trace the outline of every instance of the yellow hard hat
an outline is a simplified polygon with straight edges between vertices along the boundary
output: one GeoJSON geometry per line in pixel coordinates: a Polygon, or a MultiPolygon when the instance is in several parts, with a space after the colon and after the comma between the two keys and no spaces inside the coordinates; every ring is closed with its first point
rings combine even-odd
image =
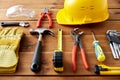
{"type": "Polygon", "coordinates": [[[107,18],[108,20],[109,15],[108,11],[108,7],[107,0],[65,0],[64,4],[64,8],[59,11],[58,12],[56,18],[58,23],[61,24],[73,25],[77,24],[75,25],[84,24],[93,23],[105,21],[107,18]]]}

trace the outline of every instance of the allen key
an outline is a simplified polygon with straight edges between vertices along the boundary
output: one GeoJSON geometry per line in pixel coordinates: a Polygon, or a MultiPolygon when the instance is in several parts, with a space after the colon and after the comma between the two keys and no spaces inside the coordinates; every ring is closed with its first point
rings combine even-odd
{"type": "Polygon", "coordinates": [[[120,55],[120,38],[119,40],[120,33],[115,30],[108,30],[106,33],[109,43],[111,49],[114,59],[119,59],[120,55]]]}

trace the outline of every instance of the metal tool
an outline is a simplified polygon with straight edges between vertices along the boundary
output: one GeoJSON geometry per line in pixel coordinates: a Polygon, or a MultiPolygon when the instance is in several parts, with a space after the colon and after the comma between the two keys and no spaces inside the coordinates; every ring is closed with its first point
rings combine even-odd
{"type": "Polygon", "coordinates": [[[83,33],[84,32],[79,32],[77,35],[76,31],[80,29],[78,28],[74,28],[71,32],[72,37],[73,35],[74,40],[74,44],[72,52],[72,64],[73,72],[76,72],[76,68],[77,70],[76,65],[76,58],[77,54],[76,56],[77,50],[78,45],[80,48],[82,59],[85,69],[89,69],[88,63],[87,62],[85,53],[84,49],[82,45],[82,41],[81,41],[80,37],[83,33]]]}
{"type": "Polygon", "coordinates": [[[114,59],[119,59],[120,55],[120,38],[119,40],[120,33],[115,30],[108,30],[106,33],[108,41],[109,41],[109,44],[113,55],[114,59]]]}
{"type": "Polygon", "coordinates": [[[1,26],[5,27],[10,26],[21,26],[26,28],[30,25],[29,24],[28,22],[1,22],[1,26]]]}
{"type": "Polygon", "coordinates": [[[30,33],[33,34],[37,33],[38,35],[39,33],[39,36],[37,44],[34,55],[31,66],[31,70],[34,72],[36,72],[40,71],[41,61],[41,54],[42,46],[41,48],[42,44],[42,34],[43,36],[46,32],[47,33],[53,36],[54,36],[54,33],[50,30],[46,28],[39,28],[37,29],[30,29],[30,33]]]}
{"type": "Polygon", "coordinates": [[[92,35],[94,39],[93,44],[95,48],[95,52],[97,60],[100,62],[101,62],[105,61],[105,56],[101,47],[99,41],[97,41],[93,32],[92,31],[92,35]]]}
{"type": "Polygon", "coordinates": [[[94,67],[94,71],[96,74],[103,75],[120,75],[120,67],[110,67],[102,64],[100,65],[95,65],[94,67]]]}
{"type": "Polygon", "coordinates": [[[44,11],[40,14],[40,18],[39,18],[36,26],[38,27],[36,28],[39,28],[42,20],[44,17],[44,16],[48,16],[47,17],[49,21],[49,26],[47,27],[52,28],[52,18],[50,16],[50,12],[48,12],[48,8],[44,8],[44,11]]]}
{"type": "Polygon", "coordinates": [[[53,57],[53,61],[54,69],[56,72],[63,72],[64,68],[63,65],[63,61],[62,54],[63,56],[62,45],[62,29],[59,29],[58,32],[58,48],[59,49],[55,50],[53,57]]]}

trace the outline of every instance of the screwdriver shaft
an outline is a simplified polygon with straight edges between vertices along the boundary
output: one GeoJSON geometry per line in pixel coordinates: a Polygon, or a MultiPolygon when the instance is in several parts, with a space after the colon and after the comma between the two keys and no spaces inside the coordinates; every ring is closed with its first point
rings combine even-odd
{"type": "Polygon", "coordinates": [[[92,35],[95,42],[96,40],[94,33],[94,32],[91,31],[92,33],[92,35]]]}

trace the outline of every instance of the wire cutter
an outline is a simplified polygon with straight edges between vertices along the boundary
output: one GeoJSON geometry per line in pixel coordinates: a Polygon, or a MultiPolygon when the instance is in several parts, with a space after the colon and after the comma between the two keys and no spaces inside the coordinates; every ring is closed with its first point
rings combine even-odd
{"type": "Polygon", "coordinates": [[[52,26],[52,18],[50,16],[50,12],[48,12],[48,8],[44,8],[43,12],[40,14],[40,18],[39,18],[36,26],[38,27],[36,28],[39,28],[42,20],[44,17],[44,16],[48,16],[47,17],[49,21],[49,26],[47,27],[51,28],[52,26]]]}
{"type": "Polygon", "coordinates": [[[76,68],[77,70],[76,65],[76,58],[77,54],[76,56],[77,50],[78,45],[80,47],[80,51],[81,53],[82,59],[85,69],[89,70],[87,69],[89,69],[88,64],[86,58],[84,49],[82,45],[82,41],[81,41],[80,37],[83,33],[84,32],[79,32],[77,35],[76,31],[80,28],[73,28],[75,29],[71,30],[71,35],[73,36],[74,40],[74,45],[72,51],[72,66],[73,72],[76,72],[76,68]]]}

